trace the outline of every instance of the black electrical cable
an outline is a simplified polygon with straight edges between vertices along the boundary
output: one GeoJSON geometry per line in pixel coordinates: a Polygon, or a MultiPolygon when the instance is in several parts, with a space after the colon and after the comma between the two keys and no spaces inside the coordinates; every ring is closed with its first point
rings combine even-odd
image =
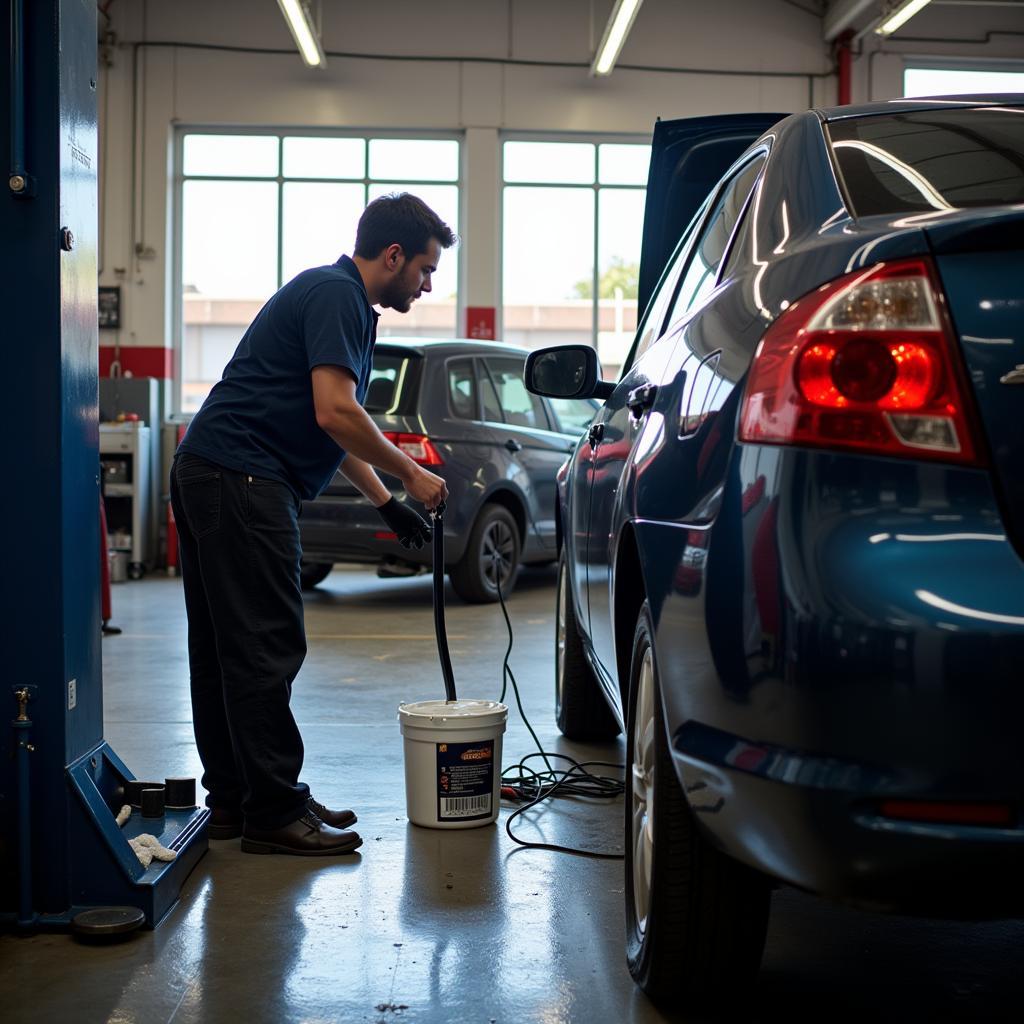
{"type": "Polygon", "coordinates": [[[429,513],[432,521],[433,582],[433,605],[435,634],[444,680],[447,701],[453,701],[457,699],[453,672],[447,640],[444,611],[444,554],[443,515],[446,505],[442,502],[429,513]]]}
{"type": "MultiPolygon", "coordinates": [[[[565,754],[545,752],[524,710],[517,682],[509,664],[514,635],[501,587],[501,567],[497,551],[491,556],[498,597],[508,633],[508,643],[502,665],[503,684],[499,701],[504,702],[508,683],[511,683],[519,713],[537,748],[537,752],[527,755],[518,763],[502,770],[500,789],[502,795],[518,801],[527,801],[506,819],[505,828],[510,839],[521,847],[556,851],[603,859],[622,859],[623,854],[609,851],[593,851],[556,844],[526,841],[516,836],[510,827],[513,820],[556,794],[593,799],[615,799],[624,793],[623,779],[594,774],[588,770],[594,766],[624,771],[624,765],[601,761],[579,762],[565,754]],[[543,760],[546,770],[538,772],[529,767],[527,762],[538,757],[543,760]],[[563,770],[552,767],[551,759],[569,762],[570,768],[563,770]]],[[[435,633],[448,701],[456,700],[454,677],[448,647],[444,614],[444,558],[443,515],[445,507],[443,502],[429,512],[432,522],[433,600],[435,633]]]]}
{"type": "Polygon", "coordinates": [[[502,771],[501,786],[502,795],[528,802],[511,813],[505,823],[506,833],[513,842],[524,848],[540,849],[602,859],[622,859],[624,855],[618,852],[588,850],[559,844],[528,841],[516,836],[511,827],[513,821],[527,811],[556,795],[595,799],[614,799],[624,794],[624,779],[595,774],[588,770],[593,767],[609,768],[624,772],[625,765],[599,761],[579,762],[569,755],[544,751],[523,708],[517,683],[509,663],[514,638],[513,631],[502,591],[500,566],[495,552],[493,563],[495,583],[508,634],[508,643],[503,662],[503,682],[500,700],[504,701],[508,683],[511,683],[519,713],[538,749],[502,771]],[[546,769],[541,772],[535,771],[526,764],[533,758],[542,758],[546,769]],[[570,768],[563,770],[552,767],[551,759],[569,762],[570,768]]]}

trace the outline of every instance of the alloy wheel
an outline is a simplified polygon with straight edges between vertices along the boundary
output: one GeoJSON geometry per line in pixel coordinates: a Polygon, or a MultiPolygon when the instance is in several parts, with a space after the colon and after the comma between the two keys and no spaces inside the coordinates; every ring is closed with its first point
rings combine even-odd
{"type": "Polygon", "coordinates": [[[515,554],[515,538],[511,529],[507,523],[501,520],[495,520],[487,528],[481,540],[480,557],[481,571],[489,587],[497,591],[500,582],[502,594],[505,594],[505,586],[510,580],[515,554]]]}
{"type": "Polygon", "coordinates": [[[646,930],[650,907],[654,832],[655,770],[656,754],[654,700],[654,672],[652,650],[649,645],[644,652],[637,681],[636,707],[634,711],[631,807],[631,839],[633,844],[632,879],[637,932],[642,936],[646,930]]]}

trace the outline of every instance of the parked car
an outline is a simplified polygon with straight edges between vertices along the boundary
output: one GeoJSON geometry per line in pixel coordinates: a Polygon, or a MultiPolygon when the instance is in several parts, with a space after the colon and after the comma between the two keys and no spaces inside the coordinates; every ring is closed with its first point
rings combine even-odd
{"type": "MultiPolygon", "coordinates": [[[[527,392],[522,378],[527,351],[507,344],[459,340],[390,339],[376,343],[365,407],[385,435],[418,462],[445,478],[449,492],[444,523],[446,568],[457,595],[469,602],[496,601],[499,579],[503,597],[512,591],[519,565],[551,563],[556,559],[555,475],[599,404],[593,399],[542,399],[527,392]]],[[[324,580],[335,562],[377,563],[383,576],[411,575],[432,564],[432,549],[407,550],[386,529],[376,511],[339,472],[319,499],[303,503],[300,526],[303,551],[302,582],[307,589],[324,580]]],[[[400,481],[385,475],[384,482],[399,500],[407,500],[400,481]]]]}
{"type": "Polygon", "coordinates": [[[772,885],[779,882],[864,907],[930,915],[1024,915],[1024,562],[1024,96],[898,101],[801,113],[660,122],[655,128],[641,263],[641,325],[618,383],[601,382],[593,350],[579,346],[532,353],[526,383],[536,395],[603,398],[604,405],[559,475],[556,715],[563,734],[583,740],[626,734],[626,956],[634,979],[655,998],[720,1000],[744,988],[760,965],[772,885]]]}

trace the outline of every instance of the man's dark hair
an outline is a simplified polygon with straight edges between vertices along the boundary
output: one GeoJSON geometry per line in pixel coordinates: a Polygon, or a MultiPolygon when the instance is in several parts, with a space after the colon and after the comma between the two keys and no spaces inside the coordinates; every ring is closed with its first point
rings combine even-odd
{"type": "Polygon", "coordinates": [[[430,239],[435,238],[445,250],[455,243],[456,237],[448,225],[418,197],[409,193],[397,193],[379,197],[367,206],[358,223],[355,247],[355,255],[365,259],[374,259],[391,244],[399,243],[407,260],[426,252],[430,239]]]}

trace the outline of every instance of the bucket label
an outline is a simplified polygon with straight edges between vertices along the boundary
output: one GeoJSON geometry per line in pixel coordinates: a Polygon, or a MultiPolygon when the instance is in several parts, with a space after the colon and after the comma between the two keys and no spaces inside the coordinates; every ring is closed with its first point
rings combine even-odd
{"type": "Polygon", "coordinates": [[[492,813],[494,774],[494,745],[492,739],[473,743],[436,743],[438,820],[470,820],[490,817],[492,813]]]}

